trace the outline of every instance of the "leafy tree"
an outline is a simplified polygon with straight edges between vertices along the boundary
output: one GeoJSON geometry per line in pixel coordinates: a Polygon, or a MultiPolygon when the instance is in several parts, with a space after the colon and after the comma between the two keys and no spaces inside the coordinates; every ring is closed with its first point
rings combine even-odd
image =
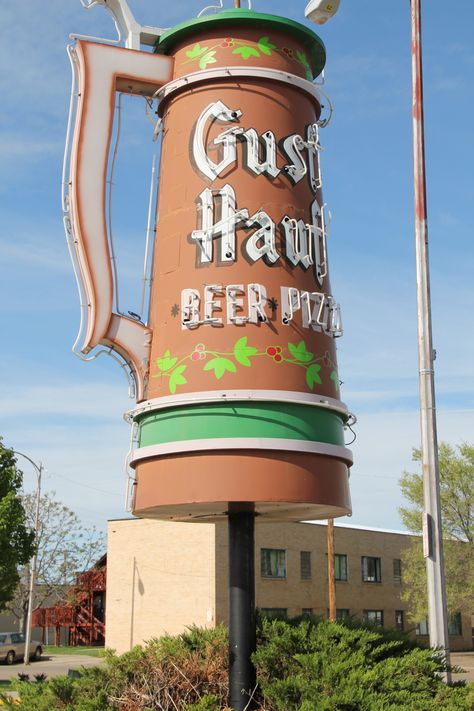
{"type": "Polygon", "coordinates": [[[34,534],[30,529],[20,495],[20,491],[22,483],[22,473],[16,466],[16,459],[13,451],[4,447],[0,436],[0,611],[4,610],[7,604],[12,598],[20,579],[18,571],[19,566],[26,565],[34,552],[34,534]]]}
{"type": "MultiPolygon", "coordinates": [[[[40,508],[37,545],[36,585],[34,602],[35,608],[45,605],[52,606],[65,599],[68,589],[74,584],[77,573],[83,572],[91,567],[103,553],[105,545],[103,535],[94,527],[88,528],[84,527],[77,515],[55,497],[55,492],[47,492],[40,498],[40,508]]],[[[14,596],[7,607],[24,625],[26,618],[28,603],[28,574],[25,569],[16,588],[14,596]]],[[[34,526],[36,499],[35,494],[28,494],[23,497],[23,503],[30,526],[34,526]]]]}
{"type": "MultiPolygon", "coordinates": [[[[472,563],[474,551],[474,446],[464,443],[455,449],[447,443],[440,443],[439,448],[439,463],[440,491],[446,579],[447,605],[450,612],[465,611],[469,613],[474,609],[474,567],[472,563]]],[[[410,604],[410,619],[417,622],[427,618],[427,600],[425,563],[422,551],[422,541],[418,536],[406,549],[403,555],[403,586],[402,597],[410,604]]],[[[403,523],[410,530],[419,535],[422,531],[423,491],[422,474],[404,472],[400,480],[402,492],[409,505],[399,509],[403,523]]],[[[421,450],[413,449],[413,461],[421,462],[421,450]]]]}

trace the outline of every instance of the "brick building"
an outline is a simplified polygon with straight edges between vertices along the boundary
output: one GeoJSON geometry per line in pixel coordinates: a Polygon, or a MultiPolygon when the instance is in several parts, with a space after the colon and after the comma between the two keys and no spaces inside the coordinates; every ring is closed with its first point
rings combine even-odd
{"type": "MultiPolygon", "coordinates": [[[[211,524],[179,523],[134,519],[109,521],[108,540],[106,645],[122,652],[152,637],[167,633],[176,635],[192,624],[210,627],[227,620],[228,611],[227,588],[227,527],[225,523],[211,524]]],[[[403,548],[411,541],[406,533],[335,524],[336,607],[338,616],[354,615],[388,627],[403,629],[428,641],[425,624],[416,627],[408,623],[406,605],[401,599],[402,579],[401,560],[403,548]]],[[[326,617],[328,611],[327,570],[327,529],[325,524],[291,523],[262,523],[256,525],[256,605],[268,614],[285,614],[293,616],[308,612],[326,617]]],[[[470,616],[458,614],[451,620],[450,641],[452,650],[472,648],[470,616]]]]}

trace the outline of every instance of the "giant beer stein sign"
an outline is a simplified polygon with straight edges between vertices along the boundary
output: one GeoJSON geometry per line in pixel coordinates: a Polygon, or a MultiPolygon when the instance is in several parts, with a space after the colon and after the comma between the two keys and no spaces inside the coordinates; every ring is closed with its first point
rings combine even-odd
{"type": "Polygon", "coordinates": [[[340,307],[330,288],[326,211],[322,193],[319,156],[320,96],[312,80],[324,67],[325,53],[321,40],[307,28],[287,19],[235,9],[179,25],[161,36],[156,55],[80,41],[76,47],[81,85],[71,166],[70,208],[72,228],[88,306],[84,353],[101,343],[114,348],[129,364],[137,385],[137,405],[129,415],[137,434],[131,462],[136,478],[133,510],[137,516],[200,521],[218,520],[234,505],[252,505],[257,514],[275,521],[333,517],[350,513],[348,470],[353,459],[342,438],[349,414],[340,399],[335,340],[342,332],[340,307]],[[159,97],[159,112],[163,122],[158,206],[149,319],[146,325],[112,313],[112,275],[105,223],[105,177],[115,91],[119,90],[159,97]]]}

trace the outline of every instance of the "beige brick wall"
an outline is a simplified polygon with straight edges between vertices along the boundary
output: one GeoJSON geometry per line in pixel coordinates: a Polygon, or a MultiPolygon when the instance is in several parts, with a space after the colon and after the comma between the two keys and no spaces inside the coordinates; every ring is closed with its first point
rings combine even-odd
{"type": "Polygon", "coordinates": [[[410,537],[401,534],[352,529],[335,528],[335,554],[342,553],[348,555],[348,582],[336,582],[336,593],[337,607],[349,609],[351,614],[362,616],[364,610],[384,610],[384,625],[388,627],[395,627],[395,610],[403,610],[406,618],[406,604],[400,600],[401,584],[394,579],[393,568],[393,560],[402,558],[402,551],[410,542],[410,537]],[[377,557],[381,559],[381,583],[362,581],[361,556],[377,557]]]}
{"type": "MultiPolygon", "coordinates": [[[[259,608],[286,608],[290,616],[301,614],[304,608],[312,608],[315,614],[326,616],[328,607],[327,544],[327,526],[294,523],[280,524],[261,523],[256,526],[256,603],[259,608]],[[260,548],[276,548],[287,550],[287,579],[262,578],[260,570],[260,548]],[[312,580],[300,580],[300,551],[311,551],[312,580]]],[[[336,582],[336,604],[338,608],[349,609],[351,614],[361,616],[364,609],[384,609],[387,626],[394,626],[395,610],[406,607],[400,601],[401,586],[393,581],[393,559],[401,557],[402,547],[410,541],[406,535],[364,530],[340,528],[335,526],[335,553],[348,555],[348,582],[336,582]],[[361,555],[378,557],[382,558],[382,583],[362,583],[361,555]]],[[[216,582],[221,591],[217,608],[217,620],[227,621],[227,597],[226,593],[227,567],[227,526],[218,524],[216,534],[216,582]]]]}
{"type": "MultiPolygon", "coordinates": [[[[321,569],[322,560],[326,566],[325,530],[320,527],[288,523],[281,524],[265,523],[257,523],[255,539],[256,605],[260,608],[286,608],[290,617],[301,613],[302,608],[313,608],[316,614],[325,614],[327,603],[326,569],[321,569]],[[260,551],[261,547],[287,549],[287,579],[262,578],[260,571],[260,551]],[[313,575],[311,581],[300,581],[300,550],[312,550],[313,575]]],[[[219,603],[216,607],[218,621],[227,622],[228,616],[227,575],[228,571],[227,556],[227,526],[219,523],[216,528],[216,582],[220,590],[219,603]]]]}
{"type": "Polygon", "coordinates": [[[106,607],[106,646],[115,649],[120,653],[155,636],[181,633],[188,625],[215,626],[215,529],[213,524],[192,524],[133,519],[108,522],[107,594],[106,607]]]}
{"type": "MultiPolygon", "coordinates": [[[[165,632],[178,633],[191,624],[210,626],[228,620],[228,596],[227,523],[207,524],[175,523],[141,520],[110,521],[108,554],[106,644],[121,652],[140,642],[165,632]]],[[[323,525],[288,523],[273,524],[257,522],[255,559],[256,579],[256,603],[259,608],[285,608],[290,616],[300,615],[304,608],[311,608],[315,614],[326,617],[328,608],[327,555],[327,528],[323,525]],[[279,548],[287,551],[287,575],[285,579],[263,578],[260,571],[260,548],[279,548]],[[312,580],[300,580],[300,551],[311,551],[312,580]]],[[[353,528],[343,528],[335,525],[335,553],[348,555],[348,582],[336,582],[336,608],[349,610],[351,615],[362,616],[364,610],[383,610],[385,627],[395,627],[395,610],[403,610],[405,614],[405,629],[409,629],[406,604],[400,600],[401,586],[393,577],[393,560],[401,558],[402,548],[410,543],[410,537],[404,534],[353,528]],[[381,557],[382,582],[378,583],[362,582],[361,556],[381,557]]],[[[463,635],[450,637],[452,650],[472,648],[470,618],[463,615],[463,635]]]]}
{"type": "MultiPolygon", "coordinates": [[[[315,614],[326,617],[328,610],[327,527],[323,525],[296,523],[273,524],[257,522],[256,531],[255,567],[256,573],[256,603],[258,608],[286,608],[289,616],[300,615],[304,608],[311,608],[315,614]],[[287,553],[287,579],[262,578],[260,570],[260,548],[276,548],[285,549],[287,553]],[[300,551],[311,551],[312,580],[300,580],[300,551]]],[[[365,610],[383,610],[384,627],[395,627],[395,612],[401,609],[404,613],[405,630],[415,636],[415,626],[409,623],[407,605],[401,599],[402,586],[393,577],[393,560],[402,558],[402,549],[410,543],[411,537],[405,534],[365,529],[338,527],[334,527],[334,553],[347,555],[348,582],[336,582],[336,608],[349,610],[350,615],[362,617],[365,610]],[[362,582],[361,556],[381,557],[381,583],[362,582]]],[[[227,622],[227,526],[220,523],[216,528],[216,584],[220,591],[216,608],[217,621],[227,622]]],[[[452,650],[472,648],[471,624],[469,615],[462,615],[462,636],[451,636],[450,643],[452,650]]],[[[428,641],[421,637],[419,641],[428,641]]]]}

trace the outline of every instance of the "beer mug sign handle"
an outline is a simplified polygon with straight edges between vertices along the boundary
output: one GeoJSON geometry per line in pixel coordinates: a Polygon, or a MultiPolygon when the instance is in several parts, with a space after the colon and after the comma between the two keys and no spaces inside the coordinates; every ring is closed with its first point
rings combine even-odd
{"type": "Polygon", "coordinates": [[[100,344],[112,349],[126,361],[135,379],[137,401],[143,400],[148,370],[151,332],[145,325],[131,318],[113,313],[113,277],[106,218],[106,177],[114,114],[115,92],[121,91],[149,98],[160,88],[172,79],[173,59],[164,56],[91,42],[78,41],[75,49],[78,78],[78,97],[70,161],[68,208],[72,240],[85,299],[86,309],[85,324],[81,352],[86,354],[100,344]]]}

